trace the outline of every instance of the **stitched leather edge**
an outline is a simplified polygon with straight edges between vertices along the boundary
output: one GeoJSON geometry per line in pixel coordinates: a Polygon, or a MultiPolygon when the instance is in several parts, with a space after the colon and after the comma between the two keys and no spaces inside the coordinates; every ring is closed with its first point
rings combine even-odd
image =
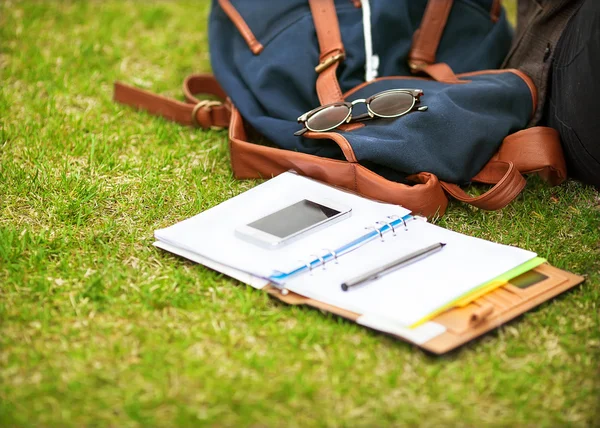
{"type": "MultiPolygon", "coordinates": [[[[463,73],[455,75],[459,78],[483,75],[490,74],[489,75],[507,73],[512,73],[521,78],[528,87],[530,91],[532,99],[532,110],[531,117],[534,117],[538,104],[538,96],[537,89],[532,79],[522,71],[515,69],[495,69],[491,70],[482,70],[474,72],[463,73]]],[[[376,81],[395,80],[434,80],[430,78],[415,76],[388,76],[384,77],[381,77],[369,82],[364,82],[356,86],[343,94],[344,99],[376,81]]],[[[454,84],[459,84],[459,82],[450,82],[443,82],[441,83],[454,84]]]]}
{"type": "Polygon", "coordinates": [[[237,28],[241,35],[248,45],[253,54],[257,55],[261,53],[264,47],[256,38],[250,28],[242,17],[229,0],[218,0],[219,5],[223,11],[237,28]]]}
{"type": "Polygon", "coordinates": [[[502,7],[501,0],[494,0],[491,9],[491,18],[492,22],[496,23],[500,19],[502,11],[502,7]]]}
{"type": "Polygon", "coordinates": [[[531,118],[535,115],[538,105],[538,94],[537,89],[532,79],[526,74],[520,70],[511,68],[506,69],[484,70],[474,72],[464,73],[457,75],[457,77],[465,77],[481,75],[488,74],[501,74],[507,72],[513,73],[514,74],[521,78],[528,87],[531,93],[532,101],[532,111],[531,118]]]}

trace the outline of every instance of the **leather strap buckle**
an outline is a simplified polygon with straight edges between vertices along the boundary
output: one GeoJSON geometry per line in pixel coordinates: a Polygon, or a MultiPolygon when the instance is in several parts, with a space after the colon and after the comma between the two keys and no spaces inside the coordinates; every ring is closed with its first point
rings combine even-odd
{"type": "Polygon", "coordinates": [[[345,59],[345,52],[341,52],[337,54],[329,57],[325,59],[315,67],[315,72],[320,73],[335,63],[336,63],[344,59],[345,59]]]}
{"type": "Polygon", "coordinates": [[[191,121],[193,126],[199,128],[203,126],[198,122],[197,117],[198,111],[202,108],[206,109],[209,114],[213,108],[211,107],[221,106],[223,102],[211,100],[203,100],[196,104],[193,109],[191,115],[191,121]]]}
{"type": "Polygon", "coordinates": [[[416,62],[418,61],[409,60],[408,62],[409,68],[410,68],[412,72],[417,72],[422,70],[430,64],[425,63],[427,62],[422,61],[416,62]]]}

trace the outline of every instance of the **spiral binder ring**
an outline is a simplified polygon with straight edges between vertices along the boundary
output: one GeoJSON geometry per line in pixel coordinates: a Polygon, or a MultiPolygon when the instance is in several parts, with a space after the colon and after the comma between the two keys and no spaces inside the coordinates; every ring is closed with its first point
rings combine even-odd
{"type": "Polygon", "coordinates": [[[325,264],[324,257],[316,254],[312,254],[309,256],[317,258],[321,263],[320,267],[321,265],[324,271],[325,269],[325,264]]]}
{"type": "Polygon", "coordinates": [[[310,261],[306,261],[299,259],[298,261],[304,264],[311,274],[312,274],[312,265],[310,261]]]}
{"type": "Polygon", "coordinates": [[[379,229],[373,226],[367,226],[369,227],[365,227],[365,229],[372,229],[378,233],[382,242],[384,242],[383,234],[382,233],[379,229]]]}
{"type": "Polygon", "coordinates": [[[391,223],[384,221],[378,221],[377,224],[383,224],[388,226],[392,231],[392,236],[396,236],[396,232],[394,227],[391,223]]]}
{"type": "MultiPolygon", "coordinates": [[[[276,271],[271,277],[275,279],[275,282],[282,284],[291,276],[308,271],[312,275],[315,267],[321,266],[324,271],[326,268],[326,264],[331,261],[330,256],[332,257],[335,264],[338,264],[339,257],[371,241],[376,239],[377,236],[369,232],[346,244],[341,246],[336,251],[329,248],[322,248],[320,255],[314,253],[309,255],[310,260],[302,259],[298,259],[299,265],[294,269],[287,272],[276,271]]],[[[375,221],[376,226],[367,226],[363,228],[366,230],[374,230],[379,236],[381,242],[385,242],[384,237],[384,232],[387,233],[388,229],[381,225],[387,225],[392,232],[392,236],[397,236],[400,223],[404,225],[404,230],[408,232],[407,217],[410,222],[418,217],[412,216],[401,217],[400,215],[393,214],[385,217],[389,220],[375,221]]],[[[283,295],[288,290],[282,289],[283,295]]]]}
{"type": "Polygon", "coordinates": [[[329,248],[324,248],[323,251],[326,251],[326,254],[330,254],[332,255],[334,259],[334,263],[338,265],[337,254],[334,250],[327,249],[329,248]]]}
{"type": "Polygon", "coordinates": [[[407,231],[408,229],[407,224],[406,226],[406,221],[405,219],[400,217],[397,215],[386,216],[391,220],[401,220],[404,226],[404,230],[407,231]]]}

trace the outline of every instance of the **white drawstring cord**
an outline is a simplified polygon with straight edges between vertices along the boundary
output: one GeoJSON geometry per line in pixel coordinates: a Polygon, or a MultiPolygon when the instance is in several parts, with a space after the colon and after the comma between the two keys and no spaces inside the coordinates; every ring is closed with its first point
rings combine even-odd
{"type": "Polygon", "coordinates": [[[365,56],[366,60],[365,67],[365,81],[369,82],[375,79],[378,75],[379,57],[373,54],[371,27],[371,14],[369,0],[361,0],[361,5],[363,17],[363,24],[365,47],[365,56]]]}

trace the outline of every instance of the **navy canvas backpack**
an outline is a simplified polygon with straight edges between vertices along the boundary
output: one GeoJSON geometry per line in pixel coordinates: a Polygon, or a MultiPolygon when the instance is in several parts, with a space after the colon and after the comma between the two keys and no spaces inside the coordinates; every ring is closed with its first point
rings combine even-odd
{"type": "MultiPolygon", "coordinates": [[[[237,178],[267,178],[289,169],[388,202],[397,203],[428,216],[445,212],[449,195],[484,209],[499,209],[514,199],[526,185],[522,173],[538,172],[554,185],[564,180],[566,173],[557,132],[545,127],[526,128],[536,109],[536,89],[530,78],[518,70],[498,70],[511,45],[512,30],[498,0],[213,0],[209,23],[209,47],[214,75],[192,75],[183,83],[187,103],[176,102],[117,82],[114,99],[189,125],[229,127],[232,169],[237,178]],[[424,91],[418,101],[428,109],[392,118],[375,117],[365,121],[348,123],[323,132],[310,131],[294,136],[302,127],[297,118],[321,105],[364,100],[383,91],[399,89],[424,91]],[[471,198],[460,186],[476,181],[494,186],[481,196],[471,198]],[[217,95],[222,101],[198,100],[198,93],[217,95]]],[[[354,102],[352,115],[368,112],[363,102],[354,102]]]]}

